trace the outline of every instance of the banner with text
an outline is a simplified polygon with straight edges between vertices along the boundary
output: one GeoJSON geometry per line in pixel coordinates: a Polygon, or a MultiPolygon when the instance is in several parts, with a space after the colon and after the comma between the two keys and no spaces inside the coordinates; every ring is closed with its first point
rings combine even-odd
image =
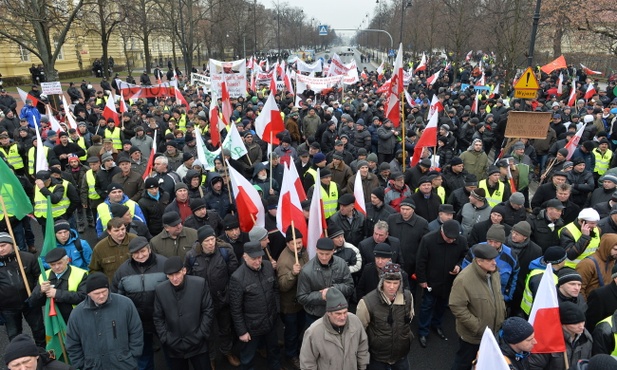
{"type": "Polygon", "coordinates": [[[335,87],[339,87],[342,82],[343,76],[336,76],[320,78],[314,77],[310,77],[298,74],[296,76],[296,91],[300,93],[307,89],[307,86],[316,93],[320,93],[323,89],[330,89],[335,87]]]}
{"type": "Polygon", "coordinates": [[[221,83],[225,80],[230,96],[233,97],[246,96],[247,89],[246,70],[246,64],[244,59],[226,62],[213,59],[210,59],[209,64],[211,83],[210,89],[215,92],[218,96],[222,96],[221,87],[221,83]]]}

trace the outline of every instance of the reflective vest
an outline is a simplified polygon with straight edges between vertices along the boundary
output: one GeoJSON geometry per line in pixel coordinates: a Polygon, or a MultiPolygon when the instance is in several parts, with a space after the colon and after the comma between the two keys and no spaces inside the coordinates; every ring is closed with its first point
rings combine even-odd
{"type": "Polygon", "coordinates": [[[494,207],[503,201],[503,198],[505,187],[504,183],[501,181],[499,181],[498,189],[493,192],[493,194],[490,194],[487,183],[487,179],[479,181],[478,187],[485,190],[487,203],[492,207],[494,207]]]}
{"type": "Polygon", "coordinates": [[[98,106],[106,103],[106,100],[102,98],[96,98],[95,101],[95,105],[97,105],[98,106]]]}
{"type": "MultiPolygon", "coordinates": [[[[529,283],[532,277],[536,275],[543,274],[545,270],[539,269],[533,269],[527,276],[525,283],[525,288],[520,306],[523,311],[528,315],[530,314],[534,298],[529,286],[529,283]]],[[[553,277],[555,285],[558,283],[558,279],[557,275],[553,272],[553,277]]]]}
{"type": "MultiPolygon", "coordinates": [[[[110,205],[104,202],[100,204],[97,208],[98,215],[102,225],[103,230],[106,230],[107,224],[112,218],[110,209],[110,205]]],[[[135,208],[137,203],[130,199],[123,203],[122,204],[128,207],[132,216],[136,215],[135,214],[135,208]]]]}
{"type": "Polygon", "coordinates": [[[315,169],[311,167],[305,172],[304,176],[306,177],[308,175],[312,176],[313,180],[314,183],[317,178],[317,173],[316,169],[315,169]]]}
{"type": "MultiPolygon", "coordinates": [[[[591,238],[591,239],[585,251],[574,260],[567,259],[565,266],[575,269],[577,264],[582,260],[588,256],[592,255],[598,249],[600,241],[600,232],[599,228],[595,227],[593,231],[595,232],[595,237],[591,238]]],[[[582,233],[578,227],[573,222],[561,228],[558,233],[561,238],[562,229],[567,229],[574,238],[575,242],[579,240],[582,235],[582,233]]]]}
{"type": "MultiPolygon", "coordinates": [[[[36,175],[35,174],[36,166],[36,155],[35,153],[36,147],[31,147],[28,151],[28,174],[32,176],[36,175]]],[[[47,159],[50,148],[46,146],[43,146],[43,150],[45,154],[45,158],[47,159]]]]}
{"type": "Polygon", "coordinates": [[[0,147],[0,151],[5,154],[4,155],[9,165],[10,165],[16,170],[24,168],[23,159],[19,153],[17,143],[13,143],[9,148],[8,153],[4,147],[0,147]]]}
{"type": "Polygon", "coordinates": [[[76,140],[71,140],[75,143],[81,148],[83,149],[85,153],[83,156],[79,157],[80,161],[86,161],[87,159],[87,150],[85,140],[83,137],[80,137],[76,140]]]}
{"type": "MultiPolygon", "coordinates": [[[[612,356],[617,356],[617,333],[614,333],[613,331],[615,346],[610,354],[612,356]]],[[[599,322],[598,324],[603,323],[607,323],[612,329],[613,325],[612,315],[599,322]]]]}
{"type": "Polygon", "coordinates": [[[608,150],[606,152],[603,156],[597,147],[592,152],[595,158],[595,165],[594,172],[601,176],[605,174],[605,172],[609,169],[609,165],[612,158],[612,151],[608,150]]]}
{"type": "Polygon", "coordinates": [[[446,199],[445,188],[442,186],[441,186],[436,189],[437,193],[437,194],[441,200],[441,204],[445,204],[446,199]]]}
{"type": "Polygon", "coordinates": [[[328,191],[325,190],[323,186],[319,185],[321,192],[321,196],[323,203],[324,212],[324,216],[326,219],[330,217],[337,212],[337,204],[339,196],[338,195],[338,191],[337,186],[335,182],[331,181],[328,191]]]}
{"type": "Polygon", "coordinates": [[[179,119],[177,121],[177,128],[180,130],[185,131],[186,129],[186,116],[185,114],[181,114],[179,119]]]}
{"type": "MultiPolygon", "coordinates": [[[[63,196],[60,202],[52,205],[52,216],[54,219],[59,217],[65,214],[70,204],[67,194],[68,186],[69,182],[65,180],[62,180],[62,184],[64,188],[63,196]]],[[[43,195],[38,187],[35,187],[34,204],[34,216],[40,218],[47,218],[47,198],[43,195]]],[[[49,191],[53,193],[55,188],[58,185],[54,185],[49,187],[49,191]]]]}
{"type": "Polygon", "coordinates": [[[96,181],[94,172],[91,168],[85,174],[86,178],[86,182],[88,187],[88,198],[92,200],[97,200],[101,198],[101,197],[98,193],[95,188],[95,185],[96,181]]]}
{"type": "Polygon", "coordinates": [[[117,128],[114,128],[113,133],[111,130],[107,129],[105,131],[105,138],[111,138],[112,140],[114,149],[121,150],[122,150],[122,141],[120,135],[121,131],[122,130],[116,127],[117,128]]]}
{"type": "MultiPolygon", "coordinates": [[[[87,275],[88,271],[78,267],[71,265],[71,269],[70,274],[68,280],[68,291],[72,292],[76,292],[79,286],[82,281],[87,275]]],[[[39,277],[39,285],[44,281],[42,274],[39,277]]],[[[46,271],[47,276],[50,276],[51,268],[46,271]]],[[[72,305],[73,309],[77,305],[72,305]]]]}

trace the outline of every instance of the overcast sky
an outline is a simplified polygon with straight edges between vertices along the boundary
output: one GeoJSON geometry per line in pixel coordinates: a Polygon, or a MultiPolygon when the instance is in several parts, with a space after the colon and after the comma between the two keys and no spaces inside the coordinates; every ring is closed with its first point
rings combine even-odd
{"type": "MultiPolygon", "coordinates": [[[[293,7],[299,7],[303,9],[309,21],[313,17],[320,21],[321,24],[327,24],[334,28],[350,28],[357,29],[365,18],[367,13],[369,14],[369,19],[373,17],[376,6],[375,0],[288,0],[279,2],[282,4],[286,3],[293,7]]],[[[274,8],[276,1],[270,0],[257,0],[268,8],[274,8]]],[[[390,0],[379,0],[382,1],[392,1],[390,0]]]]}

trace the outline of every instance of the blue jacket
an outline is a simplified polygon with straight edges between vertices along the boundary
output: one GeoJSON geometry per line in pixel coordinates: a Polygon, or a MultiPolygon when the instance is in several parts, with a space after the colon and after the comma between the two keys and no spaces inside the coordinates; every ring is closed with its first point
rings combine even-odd
{"type": "MultiPolygon", "coordinates": [[[[70,232],[70,236],[68,240],[65,244],[60,244],[56,239],[56,246],[64,248],[66,251],[67,255],[70,259],[70,265],[78,267],[84,269],[88,271],[92,253],[92,249],[88,242],[84,239],[80,239],[81,244],[82,248],[81,254],[76,247],[75,242],[79,237],[77,231],[71,228],[70,232]]],[[[49,264],[43,259],[43,264],[46,270],[50,268],[49,264]]]]}
{"type": "MultiPolygon", "coordinates": [[[[139,205],[135,204],[135,210],[133,216],[133,220],[140,221],[147,225],[145,217],[139,205]]],[[[100,219],[100,215],[97,215],[96,226],[97,237],[100,238],[104,231],[105,231],[103,227],[102,223],[100,219]]],[[[119,203],[124,205],[130,199],[127,195],[123,195],[122,199],[119,203]]],[[[110,207],[111,203],[109,200],[109,197],[107,197],[104,202],[106,204],[110,207]]]]}
{"type": "Polygon", "coordinates": [[[29,127],[34,129],[35,127],[36,129],[35,122],[35,118],[36,120],[36,124],[40,126],[41,124],[41,115],[37,108],[34,106],[29,106],[25,105],[21,110],[19,115],[21,119],[22,118],[23,118],[27,119],[29,127]]]}
{"type": "MultiPolygon", "coordinates": [[[[520,268],[518,264],[517,259],[513,256],[510,248],[504,244],[502,244],[500,252],[496,259],[498,269],[501,279],[501,286],[502,294],[506,302],[510,302],[512,299],[516,288],[516,284],[520,268]]],[[[462,268],[464,268],[472,262],[474,256],[471,247],[462,263],[462,268]]],[[[478,244],[487,244],[486,242],[478,244]]]]}

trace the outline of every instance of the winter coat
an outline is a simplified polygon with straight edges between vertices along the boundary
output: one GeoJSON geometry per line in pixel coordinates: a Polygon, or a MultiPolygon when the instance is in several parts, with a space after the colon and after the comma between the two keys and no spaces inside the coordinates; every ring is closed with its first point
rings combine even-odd
{"type": "MultiPolygon", "coordinates": [[[[87,297],[86,288],[87,270],[74,267],[69,265],[62,275],[59,278],[50,268],[46,271],[49,282],[56,290],[54,300],[56,304],[56,308],[61,314],[63,319],[67,322],[73,309],[73,306],[82,302],[87,297]],[[82,278],[75,290],[69,291],[69,277],[72,275],[82,278]]],[[[46,294],[41,292],[41,288],[40,283],[43,279],[39,278],[39,284],[33,289],[32,294],[28,300],[31,307],[41,307],[45,306],[47,299],[46,294]]]]}
{"type": "Polygon", "coordinates": [[[208,352],[208,342],[211,338],[212,319],[214,315],[212,300],[207,282],[201,277],[185,275],[181,290],[173,286],[169,280],[163,282],[156,287],[153,318],[157,333],[168,356],[172,358],[182,358],[187,359],[208,352]]]}
{"type": "MultiPolygon", "coordinates": [[[[511,249],[506,245],[502,244],[497,257],[496,260],[498,271],[500,275],[502,294],[506,302],[512,301],[518,279],[520,268],[516,257],[512,255],[511,249]]],[[[462,265],[463,269],[471,264],[474,257],[473,249],[470,249],[464,259],[462,265]]],[[[485,242],[481,244],[486,244],[485,242]]]]}
{"type": "MultiPolygon", "coordinates": [[[[489,229],[493,224],[493,223],[489,216],[489,219],[474,224],[469,235],[467,239],[467,243],[469,247],[471,247],[476,244],[485,242],[487,241],[486,236],[489,229]]],[[[510,226],[503,223],[502,221],[501,225],[504,226],[505,235],[509,235],[511,228],[510,226]]]]}
{"type": "Polygon", "coordinates": [[[443,185],[446,191],[447,196],[450,196],[454,190],[465,187],[467,171],[464,171],[460,173],[454,173],[452,170],[450,165],[445,165],[447,166],[443,167],[442,176],[444,180],[444,184],[443,185]]]}
{"type": "Polygon", "coordinates": [[[397,142],[397,138],[392,131],[384,126],[382,126],[377,129],[377,134],[379,139],[378,144],[377,152],[381,154],[394,154],[397,142]]]}
{"type": "MultiPolygon", "coordinates": [[[[364,266],[361,276],[358,282],[355,287],[355,296],[357,300],[361,299],[370,292],[378,288],[380,281],[380,272],[373,261],[364,266]]],[[[409,281],[409,275],[403,270],[401,271],[402,277],[402,289],[410,290],[409,281]]]]}
{"type": "Polygon", "coordinates": [[[300,353],[300,368],[309,370],[326,369],[349,370],[365,370],[369,362],[369,352],[368,337],[359,318],[352,313],[349,312],[345,326],[340,334],[334,330],[327,316],[322,317],[313,323],[305,332],[302,347],[300,353]]]}
{"type": "MultiPolygon", "coordinates": [[[[586,328],[581,336],[580,335],[574,344],[574,348],[570,334],[563,332],[570,369],[576,369],[579,360],[588,359],[592,357],[592,351],[593,341],[591,333],[586,328]]],[[[566,368],[563,352],[558,352],[556,353],[542,354],[534,353],[529,356],[529,370],[565,370],[566,368]]]]}
{"type": "Polygon", "coordinates": [[[271,332],[278,319],[279,301],[279,291],[276,273],[269,261],[263,260],[261,268],[256,271],[250,268],[244,263],[232,274],[229,285],[229,298],[232,320],[237,335],[243,335],[248,333],[254,338],[271,332]]]}
{"type": "MultiPolygon", "coordinates": [[[[367,206],[371,204],[370,199],[371,192],[376,188],[380,186],[376,175],[369,172],[365,178],[361,178],[361,181],[363,190],[365,205],[367,206]]],[[[359,176],[361,173],[357,172],[349,178],[348,177],[346,192],[350,194],[354,194],[355,180],[356,180],[355,176],[359,176]]],[[[372,233],[372,227],[371,230],[372,233]]]]}
{"type": "Polygon", "coordinates": [[[486,201],[483,206],[479,207],[474,206],[470,203],[466,203],[463,207],[458,213],[457,218],[460,222],[463,229],[463,235],[468,238],[474,225],[480,222],[490,219],[491,208],[486,201]]]}
{"type": "Polygon", "coordinates": [[[187,253],[184,260],[184,264],[187,269],[187,274],[202,277],[207,281],[209,291],[213,301],[214,309],[218,310],[228,305],[228,286],[230,277],[239,265],[238,261],[232,247],[228,244],[217,238],[215,251],[210,255],[204,254],[200,243],[195,243],[194,248],[187,253]],[[225,248],[225,252],[220,251],[225,248]]]}
{"type": "Polygon", "coordinates": [[[422,239],[418,248],[416,267],[417,283],[427,283],[432,289],[432,294],[445,299],[450,293],[455,276],[449,273],[457,266],[461,266],[467,250],[466,239],[459,235],[453,243],[447,243],[443,238],[440,230],[426,234],[422,239]]]}
{"type": "Polygon", "coordinates": [[[571,193],[570,200],[581,207],[584,207],[587,201],[588,196],[595,188],[595,182],[592,173],[588,171],[584,171],[579,173],[574,170],[567,172],[567,180],[571,185],[571,193]]]}
{"type": "Polygon", "coordinates": [[[459,273],[454,282],[449,299],[449,306],[456,320],[456,331],[463,341],[473,344],[479,344],[485,329],[487,325],[494,335],[500,328],[506,316],[506,309],[501,289],[499,272],[495,271],[487,274],[474,260],[471,265],[459,273]],[[488,283],[486,275],[490,276],[491,287],[488,283]]]}
{"type": "Polygon", "coordinates": [[[414,213],[409,220],[404,220],[400,214],[396,213],[389,216],[387,221],[389,228],[389,233],[390,237],[399,238],[402,251],[403,268],[410,276],[416,271],[416,260],[418,248],[424,235],[428,234],[428,221],[425,219],[414,213]]]}
{"type": "Polygon", "coordinates": [[[363,238],[364,238],[365,232],[364,228],[365,224],[365,216],[359,212],[354,209],[351,223],[345,217],[341,216],[340,211],[338,211],[333,215],[330,218],[328,222],[330,224],[336,225],[341,228],[344,232],[345,238],[346,241],[354,245],[358,245],[363,238]]]}
{"type": "Polygon", "coordinates": [[[367,152],[371,152],[371,133],[367,130],[363,130],[361,131],[356,131],[353,137],[354,138],[353,145],[357,148],[355,149],[363,148],[367,150],[367,152]]]}
{"type": "MultiPolygon", "coordinates": [[[[374,248],[377,244],[372,235],[363,240],[358,244],[358,248],[360,252],[363,264],[365,265],[368,263],[375,261],[374,248]]],[[[392,256],[391,257],[392,262],[404,266],[404,262],[403,255],[401,248],[401,244],[399,239],[391,235],[386,238],[384,243],[389,245],[391,249],[392,256]]]]}
{"type": "Polygon", "coordinates": [[[160,233],[152,238],[150,242],[153,251],[167,257],[180,256],[183,260],[187,252],[192,249],[193,245],[197,239],[197,230],[186,227],[184,227],[176,239],[171,238],[168,232],[164,230],[160,233]]]}
{"type": "Polygon", "coordinates": [[[73,366],[82,370],[102,370],[106,369],[127,370],[134,370],[138,368],[138,358],[142,354],[143,344],[143,335],[142,324],[135,306],[130,299],[118,294],[110,293],[107,301],[101,305],[97,305],[88,297],[74,309],[67,324],[65,345],[68,356],[73,366]]]}
{"type": "Polygon", "coordinates": [[[304,265],[298,278],[297,289],[297,302],[302,305],[307,313],[314,316],[320,317],[324,315],[326,311],[326,301],[322,299],[320,290],[327,288],[334,287],[341,291],[348,301],[352,296],[354,292],[354,287],[353,280],[346,262],[342,259],[333,255],[327,266],[322,265],[316,257],[312,259],[304,265]]]}
{"type": "Polygon", "coordinates": [[[164,214],[165,208],[169,203],[169,194],[166,193],[159,189],[159,198],[155,200],[145,189],[141,198],[138,202],[139,205],[145,218],[148,229],[152,235],[157,235],[163,231],[162,215],[164,214]]]}
{"type": "Polygon", "coordinates": [[[565,224],[561,218],[560,218],[554,222],[549,222],[546,215],[546,209],[541,209],[538,214],[529,214],[527,220],[531,227],[532,232],[530,236],[531,240],[542,248],[543,252],[549,247],[552,246],[560,245],[560,240],[558,232],[565,224]],[[552,227],[548,226],[553,223],[552,227]]]}
{"type": "MultiPolygon", "coordinates": [[[[335,167],[333,163],[329,163],[327,167],[331,170],[331,180],[338,184],[343,194],[349,192],[348,191],[348,184],[356,179],[353,174],[350,167],[342,161],[335,167]]],[[[339,193],[339,197],[343,195],[339,193]]],[[[368,194],[370,197],[370,192],[368,194]]]]}
{"type": "Polygon", "coordinates": [[[167,281],[167,277],[164,271],[164,264],[167,258],[161,255],[151,253],[150,258],[143,263],[139,263],[131,258],[124,262],[116,272],[113,279],[111,287],[112,292],[125,296],[131,299],[137,310],[143,326],[144,332],[149,333],[154,333],[155,331],[153,320],[155,293],[156,287],[162,282],[167,281]]]}
{"type": "Polygon", "coordinates": [[[112,177],[112,182],[120,184],[125,194],[130,197],[131,200],[138,202],[142,196],[142,194],[144,191],[144,181],[141,174],[134,171],[130,171],[128,175],[124,176],[121,171],[112,177]]]}
{"type": "Polygon", "coordinates": [[[586,312],[586,319],[585,327],[592,333],[597,323],[614,313],[617,308],[617,285],[614,281],[610,283],[594,290],[588,295],[587,304],[588,308],[586,312]]]}
{"type": "MultiPolygon", "coordinates": [[[[20,310],[24,307],[24,303],[28,297],[24,283],[17,260],[15,252],[14,252],[0,258],[0,308],[3,310],[20,310]]],[[[41,272],[35,256],[30,253],[24,252],[19,252],[24,269],[26,273],[28,283],[30,287],[35,287],[41,272]]]]}
{"type": "Polygon", "coordinates": [[[582,276],[582,287],[580,292],[586,299],[592,291],[600,287],[610,284],[613,280],[611,276],[613,267],[616,260],[611,258],[611,250],[617,243],[617,234],[606,234],[601,237],[599,248],[593,254],[581,260],[576,267],[576,271],[582,276]]]}
{"type": "Polygon", "coordinates": [[[137,236],[134,234],[127,232],[123,241],[119,245],[114,241],[110,235],[100,240],[94,247],[91,260],[89,267],[90,273],[98,271],[104,273],[108,278],[110,282],[112,281],[115,273],[124,262],[130,258],[130,255],[128,251],[128,243],[137,236]]]}
{"type": "Polygon", "coordinates": [[[411,197],[416,205],[414,213],[430,222],[437,219],[439,206],[441,205],[441,198],[437,195],[436,191],[431,191],[430,195],[427,199],[421,191],[416,191],[411,197]]]}
{"type": "Polygon", "coordinates": [[[482,150],[478,152],[471,149],[462,153],[460,157],[464,164],[464,167],[467,172],[471,174],[475,174],[478,180],[478,181],[487,178],[488,158],[484,151],[482,150]]]}
{"type": "Polygon", "coordinates": [[[612,325],[606,322],[599,322],[593,331],[592,338],[593,338],[592,355],[603,353],[604,354],[610,354],[614,351],[617,344],[615,341],[615,337],[617,334],[617,311],[609,316],[601,318],[602,321],[608,317],[612,322],[612,325]]]}
{"type": "MultiPolygon", "coordinates": [[[[61,244],[56,240],[56,247],[60,247],[64,248],[66,252],[70,259],[70,265],[71,265],[87,270],[91,260],[92,254],[92,249],[88,242],[84,239],[78,239],[81,244],[81,253],[75,244],[79,237],[77,231],[71,228],[69,238],[65,244],[61,244]]],[[[43,259],[43,264],[45,268],[49,268],[49,264],[43,259]]]]}
{"type": "MultiPolygon", "coordinates": [[[[295,263],[295,254],[287,246],[281,253],[277,261],[277,274],[280,296],[280,312],[284,314],[291,314],[299,312],[304,308],[298,302],[296,298],[297,294],[297,286],[299,275],[293,275],[293,266],[295,263]]],[[[305,250],[301,250],[298,254],[298,261],[301,267],[307,264],[309,260],[308,254],[305,250]]]]}

